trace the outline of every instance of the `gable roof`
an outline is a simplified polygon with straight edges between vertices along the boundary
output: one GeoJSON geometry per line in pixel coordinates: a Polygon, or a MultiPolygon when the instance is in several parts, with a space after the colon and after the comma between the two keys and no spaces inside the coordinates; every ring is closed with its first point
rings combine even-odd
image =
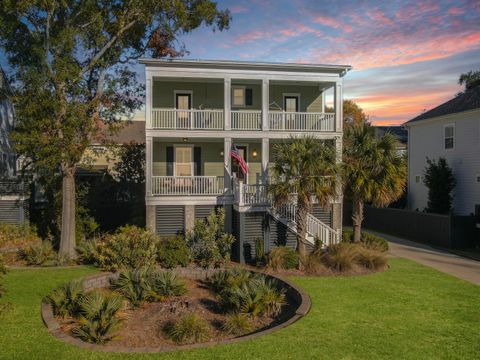
{"type": "Polygon", "coordinates": [[[416,122],[428,119],[461,112],[476,109],[480,109],[480,86],[477,86],[460,94],[454,98],[430,110],[425,112],[409,121],[405,124],[417,123],[416,122]]]}

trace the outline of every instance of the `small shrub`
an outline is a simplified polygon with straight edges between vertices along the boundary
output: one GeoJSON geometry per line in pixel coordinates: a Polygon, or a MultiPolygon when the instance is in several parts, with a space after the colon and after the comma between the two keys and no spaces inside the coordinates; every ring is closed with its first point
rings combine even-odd
{"type": "MultiPolygon", "coordinates": [[[[367,247],[383,252],[388,251],[389,247],[387,240],[383,238],[367,232],[361,232],[361,243],[367,247]]],[[[344,229],[342,232],[342,242],[353,243],[353,231],[349,229],[344,229]]]]}
{"type": "Polygon", "coordinates": [[[191,252],[185,239],[181,236],[172,236],[161,240],[158,245],[157,257],[159,263],[162,267],[170,269],[179,266],[186,266],[190,263],[191,259],[191,252]]]}
{"type": "Polygon", "coordinates": [[[375,270],[379,270],[385,268],[388,262],[387,258],[384,253],[376,250],[364,247],[360,247],[356,256],[356,261],[359,265],[363,266],[368,269],[375,270]]]}
{"type": "Polygon", "coordinates": [[[340,244],[333,245],[328,248],[327,251],[320,255],[320,259],[322,263],[326,265],[327,267],[337,271],[346,271],[350,270],[355,266],[356,262],[356,257],[358,253],[358,246],[353,244],[343,243],[338,243],[340,244]]]}
{"type": "Polygon", "coordinates": [[[265,250],[264,239],[262,238],[256,238],[255,241],[255,260],[257,264],[261,264],[264,262],[265,258],[265,250]]]}
{"type": "Polygon", "coordinates": [[[98,265],[106,270],[117,270],[121,268],[127,268],[134,269],[142,267],[150,267],[156,263],[156,258],[158,237],[150,231],[134,226],[126,226],[120,228],[115,234],[107,235],[103,240],[98,242],[97,250],[98,252],[98,257],[96,261],[98,265]]]}
{"type": "Polygon", "coordinates": [[[194,228],[187,236],[187,240],[192,252],[193,258],[200,266],[205,267],[217,266],[229,260],[232,245],[235,239],[231,234],[224,232],[224,222],[225,214],[223,209],[213,210],[206,220],[199,220],[195,221],[194,228]]]}
{"type": "Polygon", "coordinates": [[[252,331],[253,329],[252,322],[250,318],[246,314],[242,313],[234,313],[230,314],[227,314],[224,322],[222,326],[222,330],[229,334],[238,336],[243,335],[252,331]]]}
{"type": "Polygon", "coordinates": [[[78,337],[85,341],[98,344],[103,344],[113,338],[115,332],[119,327],[121,320],[117,313],[122,307],[123,299],[119,296],[99,291],[95,291],[86,295],[82,300],[80,306],[81,315],[78,320],[78,326],[73,329],[73,333],[78,337]]]}
{"type": "Polygon", "coordinates": [[[35,229],[32,228],[26,225],[20,226],[0,222],[0,248],[4,249],[15,248],[21,247],[25,245],[37,245],[41,244],[41,239],[37,235],[35,229]]]}
{"type": "Polygon", "coordinates": [[[209,327],[207,322],[194,313],[185,315],[174,322],[169,323],[165,328],[165,332],[169,338],[171,338],[175,343],[179,344],[194,343],[204,341],[208,339],[210,331],[209,327]]]}
{"type": "Polygon", "coordinates": [[[53,265],[57,264],[58,260],[57,254],[54,250],[51,243],[48,241],[44,241],[40,244],[28,245],[18,251],[19,258],[26,261],[27,265],[37,266],[42,265],[53,265]]]}
{"type": "Polygon", "coordinates": [[[97,249],[98,243],[95,239],[86,239],[88,240],[83,240],[79,242],[76,249],[78,256],[78,261],[84,264],[94,264],[96,265],[100,255],[97,249]]]}
{"type": "Polygon", "coordinates": [[[302,260],[302,264],[304,268],[305,273],[311,275],[316,275],[325,274],[328,270],[326,266],[322,263],[320,259],[317,255],[319,250],[315,251],[311,254],[307,256],[306,256],[304,260],[302,260]]]}
{"type": "Polygon", "coordinates": [[[239,268],[236,268],[227,270],[223,271],[220,271],[216,273],[209,278],[209,282],[215,292],[219,292],[227,288],[240,287],[248,282],[257,275],[253,274],[255,273],[239,268]]]}
{"type": "Polygon", "coordinates": [[[152,272],[149,279],[151,288],[155,295],[161,298],[173,296],[179,296],[184,295],[187,291],[185,283],[172,272],[168,271],[166,272],[152,272]]]}
{"type": "Polygon", "coordinates": [[[150,277],[149,270],[144,267],[136,269],[128,269],[121,272],[118,279],[111,281],[112,288],[124,296],[130,303],[134,307],[138,307],[144,302],[152,298],[153,294],[150,282],[150,277]]]}
{"type": "Polygon", "coordinates": [[[78,315],[80,311],[80,305],[85,294],[84,295],[83,287],[81,281],[75,280],[69,283],[62,286],[53,290],[51,294],[46,297],[47,301],[51,304],[54,314],[63,318],[68,317],[73,317],[78,315]]]}
{"type": "Polygon", "coordinates": [[[293,269],[298,267],[299,263],[299,257],[298,253],[291,249],[286,247],[280,246],[282,247],[277,247],[271,250],[268,255],[267,260],[267,267],[271,268],[275,270],[288,269],[293,269]]]}

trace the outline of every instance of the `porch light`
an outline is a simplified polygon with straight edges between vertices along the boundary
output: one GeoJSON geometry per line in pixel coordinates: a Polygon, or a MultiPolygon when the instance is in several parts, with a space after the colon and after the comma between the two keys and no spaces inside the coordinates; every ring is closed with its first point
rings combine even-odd
{"type": "Polygon", "coordinates": [[[255,149],[253,149],[252,155],[255,159],[256,158],[258,154],[257,155],[257,150],[255,149]]]}
{"type": "Polygon", "coordinates": [[[220,151],[220,157],[223,157],[224,155],[224,151],[220,151]]]}
{"type": "Polygon", "coordinates": [[[188,140],[188,138],[184,137],[183,140],[183,142],[187,142],[188,140]]]}

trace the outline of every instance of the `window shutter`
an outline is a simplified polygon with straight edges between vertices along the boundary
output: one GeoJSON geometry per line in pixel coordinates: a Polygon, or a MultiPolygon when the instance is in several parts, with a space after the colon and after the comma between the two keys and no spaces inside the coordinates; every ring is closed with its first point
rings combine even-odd
{"type": "Polygon", "coordinates": [[[173,167],[174,155],[174,151],[173,146],[167,146],[166,149],[166,161],[167,167],[166,165],[167,172],[167,176],[173,176],[173,167]]]}
{"type": "Polygon", "coordinates": [[[245,103],[248,107],[249,106],[253,105],[253,92],[251,88],[246,88],[245,91],[245,103]]]}
{"type": "Polygon", "coordinates": [[[194,161],[194,175],[196,176],[200,176],[202,175],[201,162],[201,147],[194,147],[193,159],[194,161]]]}

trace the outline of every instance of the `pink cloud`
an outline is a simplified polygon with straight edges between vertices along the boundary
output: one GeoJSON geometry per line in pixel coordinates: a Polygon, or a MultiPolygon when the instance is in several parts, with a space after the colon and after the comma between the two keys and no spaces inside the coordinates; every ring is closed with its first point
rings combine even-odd
{"type": "Polygon", "coordinates": [[[367,12],[367,16],[374,21],[383,25],[392,25],[393,23],[393,21],[385,15],[385,13],[378,9],[374,9],[372,10],[367,12]]]}
{"type": "Polygon", "coordinates": [[[465,9],[464,9],[457,7],[453,7],[448,10],[448,12],[449,14],[454,15],[460,15],[465,13],[465,9]]]}
{"type": "Polygon", "coordinates": [[[233,15],[234,14],[235,14],[247,12],[248,9],[246,7],[238,5],[231,7],[229,9],[233,15]]]}
{"type": "Polygon", "coordinates": [[[346,32],[352,32],[353,29],[350,25],[340,21],[335,18],[322,15],[317,15],[313,20],[313,22],[329,27],[337,29],[340,29],[346,32]]]}

